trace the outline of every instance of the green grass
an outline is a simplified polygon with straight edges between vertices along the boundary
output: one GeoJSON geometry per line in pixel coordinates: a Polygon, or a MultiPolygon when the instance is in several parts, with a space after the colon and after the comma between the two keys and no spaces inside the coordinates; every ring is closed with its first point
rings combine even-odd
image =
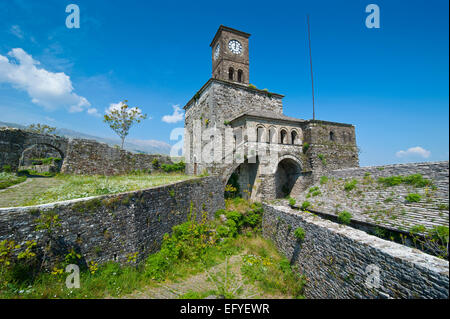
{"type": "Polygon", "coordinates": [[[407,201],[412,203],[413,202],[419,202],[421,199],[421,195],[416,193],[412,193],[408,194],[405,198],[407,201]]]}
{"type": "Polygon", "coordinates": [[[379,183],[387,187],[397,186],[398,185],[402,184],[411,185],[416,187],[420,187],[433,186],[433,184],[430,180],[426,179],[420,174],[411,174],[413,175],[404,176],[400,175],[396,176],[385,177],[385,178],[382,177],[378,179],[378,183],[379,183]]]}
{"type": "Polygon", "coordinates": [[[54,177],[62,183],[39,194],[36,194],[32,199],[25,203],[25,205],[34,205],[67,200],[86,197],[124,192],[148,188],[193,178],[189,176],[181,174],[156,174],[152,175],[146,174],[135,174],[131,175],[111,176],[85,176],[63,175],[58,175],[54,177]]]}
{"type": "Polygon", "coordinates": [[[27,177],[23,176],[17,176],[16,174],[5,172],[0,172],[0,189],[4,189],[6,188],[25,181],[27,177]]]}

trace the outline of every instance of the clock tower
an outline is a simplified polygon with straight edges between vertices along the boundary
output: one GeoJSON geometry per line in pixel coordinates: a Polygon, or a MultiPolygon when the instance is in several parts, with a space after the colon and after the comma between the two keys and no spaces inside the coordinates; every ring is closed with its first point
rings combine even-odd
{"type": "Polygon", "coordinates": [[[212,77],[216,79],[249,85],[249,50],[248,40],[250,34],[221,25],[215,35],[210,45],[212,49],[212,77]]]}

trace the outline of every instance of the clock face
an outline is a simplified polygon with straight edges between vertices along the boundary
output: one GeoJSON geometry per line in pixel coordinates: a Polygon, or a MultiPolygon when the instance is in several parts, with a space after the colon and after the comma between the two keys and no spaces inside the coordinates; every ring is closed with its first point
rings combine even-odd
{"type": "Polygon", "coordinates": [[[240,42],[236,40],[230,40],[228,44],[228,47],[232,53],[236,54],[240,54],[242,51],[242,46],[240,42]]]}
{"type": "Polygon", "coordinates": [[[214,59],[217,59],[219,55],[220,49],[220,44],[217,44],[216,48],[215,49],[214,55],[214,59]]]}

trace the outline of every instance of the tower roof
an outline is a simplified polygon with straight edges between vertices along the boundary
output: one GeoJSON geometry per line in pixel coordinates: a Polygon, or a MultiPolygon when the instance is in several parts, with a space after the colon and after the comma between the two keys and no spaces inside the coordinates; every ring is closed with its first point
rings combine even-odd
{"type": "Polygon", "coordinates": [[[246,38],[250,37],[251,34],[228,27],[221,25],[220,26],[215,35],[210,45],[210,47],[212,47],[220,35],[222,31],[226,31],[231,32],[237,34],[246,38]]]}

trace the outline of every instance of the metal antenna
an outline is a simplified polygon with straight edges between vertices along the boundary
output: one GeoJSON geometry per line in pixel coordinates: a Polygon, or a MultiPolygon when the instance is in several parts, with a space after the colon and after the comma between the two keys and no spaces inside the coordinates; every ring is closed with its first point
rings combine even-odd
{"type": "Polygon", "coordinates": [[[315,120],[315,106],[314,93],[314,89],[313,72],[312,61],[311,46],[310,27],[309,19],[309,15],[307,14],[308,35],[309,48],[310,62],[311,77],[312,85],[312,94],[313,112],[313,120],[315,120]]]}

